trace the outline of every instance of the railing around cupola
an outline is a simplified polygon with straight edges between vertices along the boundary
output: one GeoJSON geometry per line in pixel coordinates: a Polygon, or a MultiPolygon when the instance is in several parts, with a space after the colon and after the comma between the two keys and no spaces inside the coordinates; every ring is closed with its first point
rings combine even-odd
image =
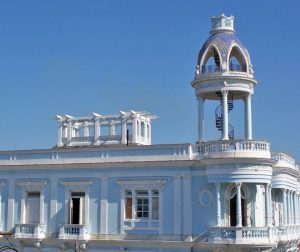
{"type": "Polygon", "coordinates": [[[201,70],[203,70],[200,72],[204,73],[208,73],[219,72],[221,71],[221,67],[216,65],[207,65],[209,66],[203,65],[201,70]]]}

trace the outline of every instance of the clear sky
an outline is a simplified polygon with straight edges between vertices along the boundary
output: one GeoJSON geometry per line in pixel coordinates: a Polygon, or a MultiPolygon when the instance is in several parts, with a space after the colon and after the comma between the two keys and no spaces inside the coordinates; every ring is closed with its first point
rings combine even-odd
{"type": "MultiPolygon", "coordinates": [[[[255,139],[263,139],[272,141],[272,149],[290,153],[300,161],[300,139],[299,135],[300,123],[300,60],[300,1],[253,1],[227,1],[141,0],[88,0],[51,0],[45,1],[35,0],[0,0],[0,7],[0,105],[0,149],[25,149],[50,148],[56,144],[57,136],[57,126],[53,116],[57,114],[68,114],[76,116],[91,115],[92,111],[102,114],[117,114],[121,110],[145,110],[161,117],[153,122],[153,143],[172,143],[195,142],[197,138],[197,107],[195,95],[190,83],[194,76],[197,54],[208,36],[210,29],[210,17],[222,14],[235,15],[235,29],[239,38],[249,51],[258,84],[253,99],[253,134],[255,139]]],[[[206,107],[206,136],[208,140],[217,139],[221,136],[214,127],[213,116],[218,103],[208,103],[206,107]]],[[[242,102],[236,102],[234,110],[229,116],[236,130],[236,138],[242,137],[243,107],[242,102]]]]}

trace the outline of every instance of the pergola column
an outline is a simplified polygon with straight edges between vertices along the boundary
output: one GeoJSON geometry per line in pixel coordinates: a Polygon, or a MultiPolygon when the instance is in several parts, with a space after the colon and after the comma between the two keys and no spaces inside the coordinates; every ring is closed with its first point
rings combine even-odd
{"type": "Polygon", "coordinates": [[[239,227],[242,227],[242,220],[241,203],[241,183],[237,183],[236,186],[236,221],[237,225],[235,226],[239,227]]]}
{"type": "Polygon", "coordinates": [[[99,120],[101,119],[97,118],[94,118],[94,144],[99,144],[100,130],[100,122],[99,120]]]}
{"type": "Polygon", "coordinates": [[[68,120],[67,133],[68,146],[69,145],[70,145],[72,137],[72,121],[70,120],[68,120]]]}
{"type": "Polygon", "coordinates": [[[229,140],[228,133],[228,96],[228,91],[226,90],[222,90],[222,106],[223,124],[223,133],[222,140],[229,140]]]}
{"type": "Polygon", "coordinates": [[[62,141],[63,135],[63,122],[60,122],[58,128],[58,142],[57,146],[62,146],[63,145],[62,141]]]}
{"type": "Polygon", "coordinates": [[[132,141],[133,143],[137,143],[137,129],[138,131],[137,122],[137,117],[138,116],[134,115],[132,117],[132,132],[133,130],[132,135],[132,141]]]}
{"type": "Polygon", "coordinates": [[[221,225],[221,207],[220,192],[220,183],[217,183],[215,184],[216,188],[216,204],[217,208],[216,215],[216,226],[220,227],[221,225]]]}
{"type": "Polygon", "coordinates": [[[245,139],[250,140],[252,140],[252,106],[251,102],[252,94],[249,93],[244,99],[245,117],[245,139]]]}
{"type": "Polygon", "coordinates": [[[122,117],[121,122],[121,137],[122,141],[121,139],[122,144],[126,144],[127,138],[127,125],[126,118],[122,117]]]}
{"type": "Polygon", "coordinates": [[[203,142],[204,140],[204,102],[206,100],[201,97],[198,97],[198,142],[203,142]]]}
{"type": "Polygon", "coordinates": [[[83,135],[84,137],[88,137],[89,135],[89,131],[88,122],[84,122],[83,125],[83,135]]]}
{"type": "Polygon", "coordinates": [[[115,124],[114,121],[111,121],[109,124],[109,135],[111,136],[115,136],[116,134],[115,128],[115,124]]]}

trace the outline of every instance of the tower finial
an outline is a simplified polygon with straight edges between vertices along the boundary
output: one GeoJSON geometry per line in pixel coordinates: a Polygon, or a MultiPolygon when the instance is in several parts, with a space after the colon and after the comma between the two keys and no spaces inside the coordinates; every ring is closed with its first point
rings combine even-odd
{"type": "Polygon", "coordinates": [[[216,17],[212,17],[211,20],[212,28],[210,33],[215,33],[226,30],[229,31],[234,32],[234,17],[232,16],[228,16],[230,17],[223,15],[225,14],[221,14],[221,16],[216,17]]]}

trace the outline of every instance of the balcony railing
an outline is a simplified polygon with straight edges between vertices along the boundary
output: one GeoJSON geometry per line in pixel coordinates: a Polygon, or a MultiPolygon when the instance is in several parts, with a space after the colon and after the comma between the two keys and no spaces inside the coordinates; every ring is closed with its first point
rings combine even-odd
{"type": "Polygon", "coordinates": [[[241,156],[242,157],[253,157],[270,158],[270,143],[266,141],[244,140],[222,140],[218,141],[212,141],[198,144],[198,148],[195,150],[204,157],[230,157],[232,156],[237,157],[241,156]]]}
{"type": "Polygon", "coordinates": [[[70,224],[64,224],[60,226],[59,239],[73,239],[86,240],[90,239],[91,226],[89,225],[70,224]]]}
{"type": "Polygon", "coordinates": [[[37,239],[41,239],[45,238],[45,228],[44,224],[18,224],[16,227],[15,238],[28,238],[37,239]]]}

